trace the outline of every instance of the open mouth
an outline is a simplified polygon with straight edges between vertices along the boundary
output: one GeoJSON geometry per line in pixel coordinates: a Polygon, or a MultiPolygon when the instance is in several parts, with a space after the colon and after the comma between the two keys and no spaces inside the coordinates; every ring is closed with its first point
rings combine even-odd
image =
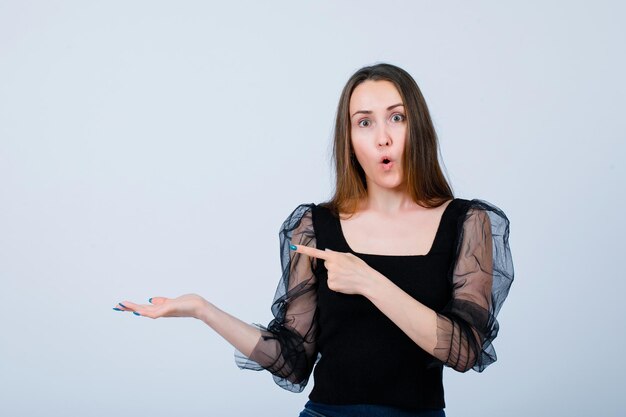
{"type": "Polygon", "coordinates": [[[384,171],[388,171],[392,169],[394,166],[394,162],[388,157],[383,157],[380,161],[381,167],[384,171]]]}

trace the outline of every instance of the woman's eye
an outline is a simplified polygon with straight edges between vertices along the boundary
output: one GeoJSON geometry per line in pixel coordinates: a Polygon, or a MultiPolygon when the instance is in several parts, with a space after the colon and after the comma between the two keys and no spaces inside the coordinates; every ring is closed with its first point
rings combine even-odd
{"type": "Polygon", "coordinates": [[[358,122],[358,126],[363,127],[369,127],[371,123],[369,120],[365,119],[362,120],[358,122]]]}
{"type": "Polygon", "coordinates": [[[405,120],[405,119],[404,115],[397,113],[393,115],[392,116],[392,121],[396,122],[400,122],[405,120]]]}

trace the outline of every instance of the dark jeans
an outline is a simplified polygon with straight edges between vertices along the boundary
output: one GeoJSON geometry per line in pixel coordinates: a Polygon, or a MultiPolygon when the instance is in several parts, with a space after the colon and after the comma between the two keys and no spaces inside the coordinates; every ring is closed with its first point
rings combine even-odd
{"type": "Polygon", "coordinates": [[[435,410],[427,410],[416,412],[411,412],[391,407],[367,404],[345,405],[333,405],[321,404],[308,401],[305,405],[304,409],[299,415],[299,417],[445,417],[445,413],[443,409],[435,410]]]}

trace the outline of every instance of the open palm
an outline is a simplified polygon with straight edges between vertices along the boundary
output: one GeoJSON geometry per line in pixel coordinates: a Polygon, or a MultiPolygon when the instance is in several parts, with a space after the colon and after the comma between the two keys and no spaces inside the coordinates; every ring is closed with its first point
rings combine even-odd
{"type": "Polygon", "coordinates": [[[137,304],[130,301],[124,301],[119,304],[113,309],[119,311],[129,311],[135,314],[155,319],[162,317],[193,317],[197,319],[198,313],[207,302],[204,298],[196,294],[186,294],[176,298],[158,297],[154,297],[149,300],[151,304],[137,304]]]}

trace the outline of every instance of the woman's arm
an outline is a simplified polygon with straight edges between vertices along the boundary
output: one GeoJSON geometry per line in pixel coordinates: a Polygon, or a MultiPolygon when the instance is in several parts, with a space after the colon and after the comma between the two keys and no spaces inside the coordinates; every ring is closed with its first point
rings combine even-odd
{"type": "Polygon", "coordinates": [[[328,249],[323,250],[299,245],[292,245],[291,249],[296,252],[304,254],[310,257],[323,260],[327,271],[329,289],[346,294],[359,294],[367,298],[413,340],[417,344],[426,351],[433,355],[437,340],[437,313],[413,298],[397,286],[382,274],[369,266],[365,261],[351,253],[338,252],[328,249]]]}
{"type": "Polygon", "coordinates": [[[280,236],[282,275],[272,305],[273,320],[266,326],[250,325],[223,311],[196,294],[189,294],[173,299],[158,297],[151,299],[152,304],[140,305],[127,301],[121,302],[116,310],[131,311],[150,318],[167,317],[192,317],[202,320],[236,348],[235,356],[237,365],[242,369],[260,370],[265,369],[273,374],[275,382],[285,389],[296,392],[302,391],[306,385],[317,357],[316,343],[317,335],[317,280],[314,273],[315,263],[305,256],[290,252],[289,243],[294,242],[305,247],[316,247],[316,242],[312,218],[313,204],[301,204],[290,214],[281,227],[280,236]]]}
{"type": "Polygon", "coordinates": [[[458,314],[444,314],[436,312],[413,298],[380,273],[374,271],[372,279],[368,280],[363,294],[386,315],[418,345],[439,360],[458,371],[465,372],[474,366],[479,356],[488,324],[489,310],[492,304],[491,295],[493,280],[493,268],[492,237],[490,219],[485,211],[470,209],[464,219],[459,252],[455,261],[453,276],[454,286],[450,305],[454,304],[458,314]]]}
{"type": "Polygon", "coordinates": [[[207,302],[207,305],[199,311],[197,318],[201,320],[219,334],[234,347],[246,356],[250,356],[256,346],[261,338],[261,332],[258,328],[240,320],[226,312],[221,310],[212,304],[207,302]]]}
{"type": "Polygon", "coordinates": [[[425,351],[433,355],[437,342],[437,313],[412,297],[379,272],[372,269],[371,279],[367,281],[362,291],[362,295],[369,299],[376,307],[392,321],[419,346],[425,351]]]}

